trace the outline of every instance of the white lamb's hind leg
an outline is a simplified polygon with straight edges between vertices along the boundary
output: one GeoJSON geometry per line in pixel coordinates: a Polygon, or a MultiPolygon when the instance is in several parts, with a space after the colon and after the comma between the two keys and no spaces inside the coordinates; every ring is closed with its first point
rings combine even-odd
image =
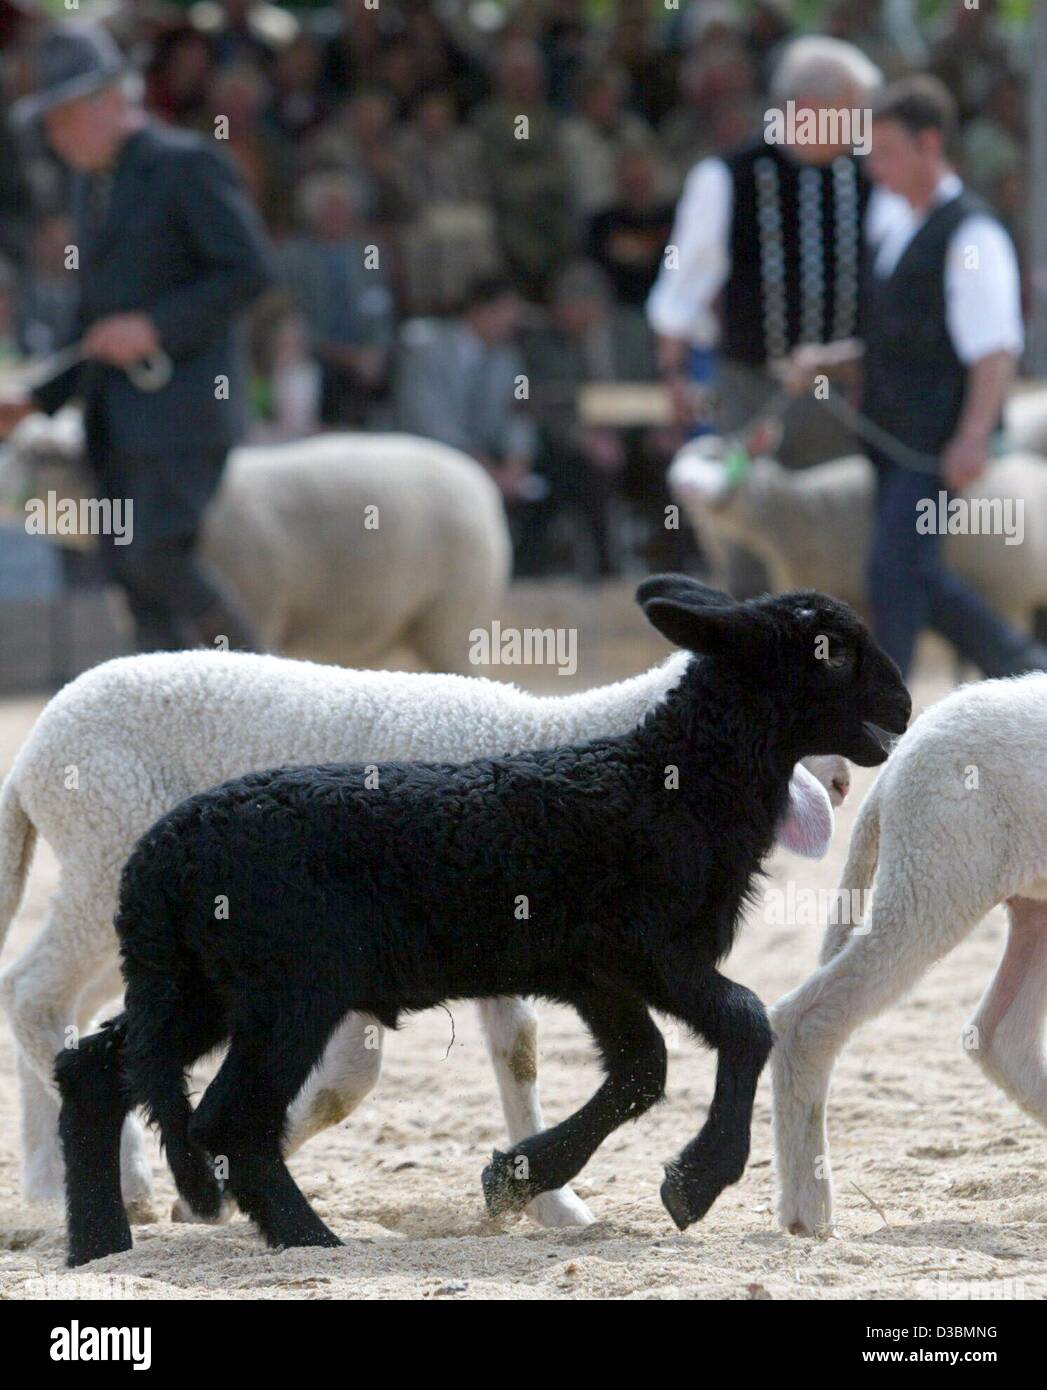
{"type": "Polygon", "coordinates": [[[0,976],[0,999],[8,1013],[19,1052],[19,1072],[24,1087],[23,1100],[23,1167],[25,1195],[30,1202],[62,1202],[64,1198],[64,1175],[57,1129],[57,1094],[53,1079],[54,1058],[76,1035],[77,1002],[86,982],[100,974],[111,962],[116,948],[110,921],[100,922],[88,906],[69,902],[61,887],[53,898],[42,930],[23,953],[0,976]],[[29,1082],[29,1072],[36,1076],[36,1086],[29,1082]]]}
{"type": "MultiPolygon", "coordinates": [[[[58,1131],[59,1104],[53,1090],[47,1087],[19,1049],[17,1065],[22,1111],[22,1141],[24,1156],[24,1188],[30,1201],[61,1202],[64,1197],[64,1163],[58,1131]]],[[[153,1219],[146,1210],[151,1196],[151,1174],[145,1154],[143,1130],[133,1115],[125,1122],[124,1141],[128,1142],[128,1127],[133,1126],[137,1136],[122,1162],[122,1171],[132,1176],[124,1189],[125,1202],[141,1208],[133,1216],[136,1221],[153,1219]]],[[[106,983],[85,990],[78,1007],[77,1025],[81,1036],[88,1032],[96,1008],[119,994],[123,983],[116,963],[100,979],[106,983]]],[[[75,1042],[77,1036],[71,1031],[66,1041],[75,1042]]]]}
{"type": "Polygon", "coordinates": [[[909,904],[909,911],[895,910],[889,888],[881,888],[873,902],[868,932],[853,935],[842,951],[768,1011],[776,1037],[771,1060],[779,1224],[793,1234],[825,1234],[832,1231],[833,1195],[826,1116],[829,1083],[835,1059],[857,1025],[883,1011],[913,986],[929,965],[953,947],[983,915],[981,910],[965,918],[944,919],[940,911],[936,917],[924,895],[912,893],[911,885],[895,899],[909,904]],[[910,915],[912,904],[918,900],[921,908],[910,915]]]}
{"type": "Polygon", "coordinates": [[[1015,897],[1007,903],[1010,919],[1008,940],[996,973],[964,1032],[965,1048],[992,1081],[1041,1124],[1047,1125],[1047,1062],[1044,1051],[1044,1024],[1047,1013],[1047,902],[1015,897]]]}
{"type": "MultiPolygon", "coordinates": [[[[494,1069],[511,1144],[541,1131],[545,1127],[537,1087],[537,1015],[529,1002],[518,998],[496,998],[478,1001],[479,1016],[494,1069]]],[[[524,1210],[539,1225],[549,1227],[586,1226],[596,1220],[586,1205],[568,1186],[539,1195],[524,1210]]]]}
{"type": "Polygon", "coordinates": [[[375,1086],[380,1075],[384,1030],[379,1022],[369,1015],[353,1013],[346,1017],[331,1037],[320,1063],[298,1093],[288,1110],[284,1154],[286,1159],[312,1136],[346,1118],[375,1086]]]}
{"type": "MultiPolygon", "coordinates": [[[[143,1128],[133,1111],[125,1118],[121,1138],[121,1191],[131,1224],[143,1224],[157,1220],[153,1203],[153,1188],[151,1168],[146,1150],[143,1128]]],[[[96,1025],[117,1011],[116,1003],[123,990],[123,982],[118,963],[114,964],[85,988],[78,1002],[78,1024],[81,1036],[95,1030],[96,1025]]]]}
{"type": "Polygon", "coordinates": [[[36,1203],[61,1203],[64,1199],[64,1165],[58,1131],[59,1105],[54,1093],[45,1085],[19,1048],[17,1055],[17,1072],[21,1103],[21,1136],[23,1151],[23,1189],[28,1201],[36,1203]]]}

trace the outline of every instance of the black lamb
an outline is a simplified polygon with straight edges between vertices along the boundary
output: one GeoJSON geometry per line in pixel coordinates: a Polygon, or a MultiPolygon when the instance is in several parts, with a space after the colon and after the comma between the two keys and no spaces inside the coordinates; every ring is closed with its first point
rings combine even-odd
{"type": "Polygon", "coordinates": [[[678,686],[635,732],[578,745],[459,765],[318,766],[254,773],[184,801],[143,835],[124,869],[117,920],[126,984],[125,1012],[56,1062],[68,1195],[69,1263],[77,1264],[132,1246],[119,1177],[120,1129],[129,1107],[142,1104],[158,1126],[179,1191],[200,1216],[218,1213],[223,1184],[273,1246],[338,1244],[297,1187],[280,1155],[285,1113],[340,1020],[351,1010],[370,1013],[392,1028],[402,1015],[454,999],[533,994],[574,1006],[598,1045],[606,1077],[591,1099],[563,1122],[494,1156],[482,1177],[489,1210],[510,1211],[574,1178],[609,1133],[663,1096],[667,1053],[649,1007],[680,1019],[719,1054],[715,1090],[705,1126],[667,1170],[661,1198],[680,1230],[701,1217],[747,1164],[754,1090],[773,1041],[766,1013],[754,993],[718,973],[786,802],[790,774],[801,757],[837,752],[867,767],[885,760],[882,732],[902,733],[911,704],[900,674],[847,605],[812,591],[738,602],[689,578],[662,575],[642,583],[637,596],[650,622],[671,641],[697,654],[678,686]],[[228,1055],[194,1111],[186,1095],[186,1068],[227,1040],[228,1055]]]}

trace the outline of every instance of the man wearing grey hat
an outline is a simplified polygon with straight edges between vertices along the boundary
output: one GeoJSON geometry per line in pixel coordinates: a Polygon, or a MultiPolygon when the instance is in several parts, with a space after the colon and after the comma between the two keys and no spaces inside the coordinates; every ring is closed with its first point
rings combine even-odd
{"type": "Polygon", "coordinates": [[[41,121],[50,146],[73,171],[79,291],[75,362],[20,401],[0,406],[0,433],[33,408],[52,413],[75,396],[83,399],[87,457],[102,497],[133,501],[133,538],[98,537],[108,573],[126,592],[141,650],[174,649],[226,639],[231,647],[257,646],[239,606],[194,554],[203,510],[218,485],[228,451],[240,436],[246,416],[246,381],[235,320],[270,281],[270,255],[261,224],[229,162],[203,137],[154,125],[139,104],[133,77],[108,33],[97,27],[68,24],[46,34],[38,47],[36,91],[13,106],[16,123],[41,121]],[[141,368],[151,363],[171,366],[157,378],[141,368]]]}

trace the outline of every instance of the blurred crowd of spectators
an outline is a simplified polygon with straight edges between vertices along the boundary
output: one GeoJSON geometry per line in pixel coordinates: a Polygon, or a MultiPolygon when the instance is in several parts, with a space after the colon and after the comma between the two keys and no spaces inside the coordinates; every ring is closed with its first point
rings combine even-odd
{"type": "MultiPolygon", "coordinates": [[[[583,423],[574,406],[582,383],[653,379],[657,371],[642,306],[658,269],[682,179],[699,158],[726,150],[759,132],[773,57],[795,28],[789,0],[753,0],[745,5],[625,0],[591,8],[581,0],[525,0],[515,5],[406,0],[294,10],[243,0],[189,6],[126,0],[107,11],[112,30],[144,73],[148,105],[159,119],[223,137],[265,217],[279,254],[283,287],[260,305],[252,326],[256,434],[278,439],[322,428],[404,428],[446,439],[483,458],[524,520],[519,543],[524,566],[547,564],[551,525],[560,510],[573,514],[589,570],[609,572],[620,562],[620,519],[627,515],[664,545],[659,478],[674,441],[669,430],[612,431],[583,423]]],[[[959,100],[963,121],[959,162],[970,185],[992,202],[1022,248],[1025,228],[1025,78],[987,0],[944,6],[937,34],[891,33],[866,0],[838,0],[825,6],[820,31],[857,43],[890,77],[920,65],[941,75],[959,100]]],[[[73,290],[62,260],[69,237],[62,175],[40,143],[15,145],[5,129],[0,152],[0,286],[7,314],[2,351],[46,353],[63,332],[73,290]]],[[[0,0],[3,83],[9,99],[31,82],[24,52],[36,19],[31,0],[0,0]]]]}

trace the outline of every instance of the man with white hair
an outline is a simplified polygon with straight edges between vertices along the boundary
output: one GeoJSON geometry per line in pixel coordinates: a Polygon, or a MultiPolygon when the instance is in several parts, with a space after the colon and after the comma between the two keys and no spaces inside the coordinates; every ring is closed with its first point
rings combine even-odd
{"type": "MultiPolygon", "coordinates": [[[[771,368],[801,343],[825,344],[853,337],[857,326],[864,220],[870,189],[855,149],[862,149],[868,136],[870,94],[880,85],[880,72],[857,48],[838,40],[808,36],[789,43],[775,71],[764,130],[752,142],[726,157],[701,160],[686,179],[662,269],[647,303],[648,319],[658,338],[659,363],[681,422],[686,421],[691,397],[688,379],[715,380],[719,402],[718,428],[729,433],[753,418],[779,388],[771,368]]],[[[787,467],[806,466],[850,451],[852,442],[820,403],[808,397],[794,401],[785,413],[779,455],[787,467]]],[[[736,551],[728,561],[728,582],[737,594],[752,593],[763,587],[761,566],[736,551]]]]}

